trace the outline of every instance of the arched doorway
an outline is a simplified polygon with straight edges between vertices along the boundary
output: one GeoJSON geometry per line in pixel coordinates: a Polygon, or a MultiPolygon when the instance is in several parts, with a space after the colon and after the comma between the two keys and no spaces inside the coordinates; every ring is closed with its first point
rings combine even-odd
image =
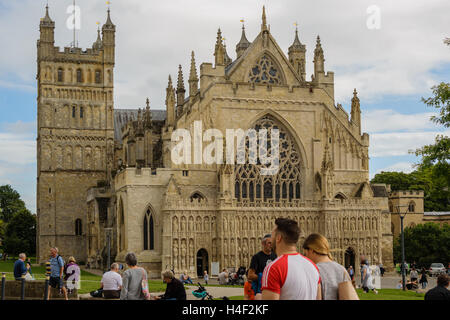
{"type": "Polygon", "coordinates": [[[345,268],[348,269],[350,265],[352,266],[355,271],[355,252],[353,248],[349,247],[345,252],[345,268]]]}
{"type": "Polygon", "coordinates": [[[205,249],[201,248],[197,253],[197,275],[200,277],[204,276],[203,275],[204,270],[205,270],[209,273],[208,253],[205,249]]]}

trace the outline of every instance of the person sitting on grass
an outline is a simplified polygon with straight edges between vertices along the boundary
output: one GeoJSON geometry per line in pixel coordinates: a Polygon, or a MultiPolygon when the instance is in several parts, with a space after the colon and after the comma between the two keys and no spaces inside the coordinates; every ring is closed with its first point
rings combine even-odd
{"type": "Polygon", "coordinates": [[[187,273],[187,271],[183,272],[185,273],[182,273],[180,277],[180,281],[184,284],[193,284],[192,280],[191,279],[187,273]]]}

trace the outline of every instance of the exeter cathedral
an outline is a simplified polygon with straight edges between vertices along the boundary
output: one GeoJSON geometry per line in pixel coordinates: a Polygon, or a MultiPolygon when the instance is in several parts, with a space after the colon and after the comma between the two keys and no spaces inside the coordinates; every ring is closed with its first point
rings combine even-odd
{"type": "Polygon", "coordinates": [[[41,262],[48,258],[50,247],[57,246],[62,257],[75,256],[77,261],[91,268],[106,268],[108,251],[112,261],[123,262],[127,252],[136,252],[140,265],[146,268],[152,278],[159,278],[163,270],[174,269],[176,273],[187,271],[193,277],[207,269],[213,275],[223,268],[248,267],[252,256],[261,249],[260,241],[263,235],[272,231],[276,217],[285,217],[297,220],[301,231],[298,249],[309,234],[319,232],[329,239],[334,260],[344,265],[359,268],[359,255],[365,255],[371,264],[380,263],[391,267],[393,239],[386,186],[369,184],[369,134],[361,132],[361,111],[356,89],[353,93],[350,116],[334,98],[334,72],[325,71],[325,54],[318,36],[314,52],[314,75],[306,76],[306,49],[296,30],[286,54],[271,34],[264,8],[259,35],[252,41],[248,41],[243,25],[241,38],[236,47],[236,55],[228,53],[219,29],[216,39],[211,39],[212,63],[206,62],[197,67],[193,51],[187,80],[180,65],[176,79],[169,76],[164,110],[156,110],[144,96],[142,109],[120,109],[114,105],[115,27],[108,11],[107,18],[91,48],[83,50],[74,46],[61,49],[54,44],[55,25],[47,9],[40,23],[40,38],[37,43],[38,132],[37,137],[37,212],[38,220],[37,255],[41,262]],[[264,164],[176,163],[171,159],[174,143],[172,133],[178,129],[192,130],[194,123],[200,121],[204,130],[214,128],[224,132],[228,129],[277,129],[279,133],[279,169],[275,175],[261,175],[264,164]]]}

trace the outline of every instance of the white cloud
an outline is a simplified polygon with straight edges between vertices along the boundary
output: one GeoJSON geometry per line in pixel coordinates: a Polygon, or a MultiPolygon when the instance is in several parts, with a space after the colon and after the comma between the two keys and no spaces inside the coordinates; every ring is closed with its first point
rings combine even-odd
{"type": "Polygon", "coordinates": [[[450,135],[450,130],[440,132],[404,132],[382,133],[377,133],[370,135],[370,140],[369,157],[380,157],[399,156],[408,155],[409,151],[413,151],[425,145],[434,143],[436,135],[441,134],[450,135]]]}
{"type": "Polygon", "coordinates": [[[0,185],[9,184],[21,194],[21,198],[25,201],[27,208],[34,212],[36,207],[35,181],[36,177],[36,143],[35,139],[36,131],[36,122],[25,122],[19,121],[14,123],[0,123],[0,185]]]}
{"type": "Polygon", "coordinates": [[[375,172],[370,173],[370,179],[372,179],[375,175],[384,171],[385,172],[399,172],[410,173],[415,170],[414,165],[414,163],[408,162],[398,162],[381,169],[379,169],[375,172]]]}
{"type": "MultiPolygon", "coordinates": [[[[274,1],[253,1],[231,0],[222,2],[206,0],[173,0],[161,2],[134,0],[120,1],[112,2],[111,17],[117,28],[116,72],[116,107],[143,106],[147,96],[151,98],[153,108],[163,108],[168,74],[175,78],[178,64],[183,64],[186,77],[189,71],[190,51],[195,50],[198,66],[203,62],[212,62],[217,29],[221,26],[231,58],[235,57],[234,48],[240,37],[241,31],[240,18],[246,19],[247,36],[251,42],[260,30],[262,4],[266,5],[268,22],[271,26],[271,31],[281,48],[286,52],[294,37],[293,22],[299,21],[300,40],[307,46],[307,68],[308,80],[313,71],[312,62],[316,36],[320,34],[325,53],[326,69],[335,72],[336,100],[346,105],[351,99],[353,88],[357,87],[362,101],[377,100],[388,94],[403,95],[428,93],[431,84],[444,80],[433,74],[432,70],[450,62],[449,48],[442,43],[448,29],[448,13],[450,9],[450,2],[445,0],[396,1],[386,0],[348,0],[344,4],[339,1],[300,2],[296,0],[274,1]],[[381,13],[381,30],[368,30],[366,26],[367,8],[372,5],[380,6],[381,13]]],[[[26,0],[18,1],[0,0],[0,4],[5,7],[0,14],[0,29],[15,31],[1,33],[0,41],[8,44],[9,50],[0,50],[0,84],[23,85],[25,89],[35,85],[36,62],[35,57],[39,20],[44,14],[45,1],[26,0]]],[[[90,47],[96,38],[96,21],[105,22],[106,5],[103,0],[78,0],[77,4],[82,8],[81,29],[78,33],[80,47],[90,47]]],[[[50,0],[50,15],[56,22],[56,46],[67,46],[72,40],[72,32],[66,28],[66,8],[71,3],[50,0]]]]}
{"type": "Polygon", "coordinates": [[[436,115],[435,113],[402,114],[392,110],[384,109],[382,110],[375,110],[363,112],[362,125],[363,132],[374,133],[378,132],[407,131],[432,130],[436,130],[436,124],[429,120],[431,116],[436,115]]]}
{"type": "Polygon", "coordinates": [[[36,130],[36,126],[35,122],[25,122],[19,121],[15,123],[3,123],[0,127],[0,161],[17,165],[23,165],[36,162],[36,143],[35,138],[36,130]]]}

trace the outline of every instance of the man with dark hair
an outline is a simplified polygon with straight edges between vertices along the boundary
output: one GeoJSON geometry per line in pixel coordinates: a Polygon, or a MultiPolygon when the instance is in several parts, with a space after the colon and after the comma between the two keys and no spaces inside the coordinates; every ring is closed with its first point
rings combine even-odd
{"type": "Polygon", "coordinates": [[[264,270],[262,281],[262,300],[321,300],[321,288],[319,271],[316,265],[310,260],[297,252],[297,244],[300,234],[300,230],[296,221],[290,219],[278,218],[275,222],[276,225],[272,232],[271,239],[273,249],[277,255],[277,259],[268,265],[264,270]]]}
{"type": "Polygon", "coordinates": [[[248,279],[251,280],[254,293],[255,293],[255,299],[260,301],[261,297],[261,284],[262,274],[266,266],[276,259],[276,255],[272,250],[271,238],[271,234],[267,234],[261,239],[262,250],[254,255],[251,260],[250,266],[248,272],[248,279]]]}
{"type": "Polygon", "coordinates": [[[428,291],[425,295],[425,300],[437,300],[450,301],[450,291],[448,290],[449,282],[449,276],[445,274],[442,274],[438,276],[437,282],[437,286],[434,288],[428,291]]]}

